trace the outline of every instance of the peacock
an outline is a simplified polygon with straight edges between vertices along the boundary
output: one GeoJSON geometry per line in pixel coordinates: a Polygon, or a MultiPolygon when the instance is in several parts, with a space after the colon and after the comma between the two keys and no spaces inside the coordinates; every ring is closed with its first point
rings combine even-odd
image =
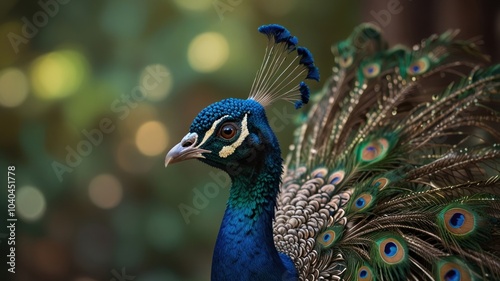
{"type": "Polygon", "coordinates": [[[229,98],[207,106],[194,119],[187,134],[166,154],[165,165],[193,158],[226,172],[231,179],[230,194],[213,253],[211,280],[447,280],[500,280],[500,65],[489,65],[488,57],[479,51],[476,40],[456,40],[457,30],[433,35],[410,48],[399,44],[389,48],[378,27],[368,24],[358,25],[347,39],[332,46],[334,61],[332,73],[319,93],[312,95],[306,81],[319,80],[319,73],[310,50],[298,45],[298,39],[282,26],[271,24],[259,27],[257,31],[269,37],[264,58],[251,87],[248,100],[229,98]],[[281,158],[281,147],[267,120],[265,108],[280,100],[289,101],[297,110],[311,103],[308,113],[298,112],[294,140],[286,157],[281,158]]]}

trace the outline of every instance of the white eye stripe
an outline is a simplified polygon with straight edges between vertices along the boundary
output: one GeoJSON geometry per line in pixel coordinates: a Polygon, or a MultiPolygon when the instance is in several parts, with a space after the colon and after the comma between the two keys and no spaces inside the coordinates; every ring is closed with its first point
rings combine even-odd
{"type": "Polygon", "coordinates": [[[222,158],[226,158],[232,154],[233,154],[237,147],[239,147],[247,136],[249,135],[249,133],[247,125],[247,115],[246,113],[241,123],[241,131],[240,135],[236,141],[229,145],[225,146],[220,150],[219,155],[222,158]]]}
{"type": "Polygon", "coordinates": [[[224,115],[224,116],[220,118],[214,122],[209,130],[205,133],[204,137],[201,142],[197,145],[197,148],[204,144],[210,136],[212,136],[218,124],[228,117],[230,116],[228,115],[224,115]]]}

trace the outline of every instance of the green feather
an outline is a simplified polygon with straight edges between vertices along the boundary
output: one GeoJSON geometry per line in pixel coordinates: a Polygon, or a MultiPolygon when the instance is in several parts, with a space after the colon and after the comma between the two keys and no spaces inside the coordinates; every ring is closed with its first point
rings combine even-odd
{"type": "Polygon", "coordinates": [[[410,265],[408,248],[405,240],[401,236],[390,233],[382,234],[377,234],[371,249],[371,262],[376,273],[377,272],[382,276],[391,280],[398,280],[407,275],[410,265]]]}

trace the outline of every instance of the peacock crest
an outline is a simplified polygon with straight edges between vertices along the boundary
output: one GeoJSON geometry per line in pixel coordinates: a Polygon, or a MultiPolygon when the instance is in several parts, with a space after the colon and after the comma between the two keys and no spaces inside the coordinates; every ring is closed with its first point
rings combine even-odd
{"type": "Polygon", "coordinates": [[[297,109],[308,103],[311,95],[304,79],[319,80],[319,72],[309,51],[297,46],[298,40],[280,25],[269,25],[258,28],[269,39],[262,65],[255,78],[248,100],[228,99],[209,106],[196,117],[188,134],[167,156],[166,163],[195,158],[229,173],[233,182],[227,207],[216,244],[212,269],[212,280],[500,280],[500,65],[489,65],[487,57],[479,51],[476,42],[457,40],[455,30],[432,36],[411,48],[399,45],[389,48],[377,27],[363,23],[348,38],[331,47],[335,60],[333,71],[322,91],[310,99],[314,101],[307,114],[300,115],[294,143],[283,163],[278,142],[266,120],[264,108],[279,99],[291,101],[297,109]]]}
{"type": "Polygon", "coordinates": [[[256,75],[251,89],[249,98],[257,101],[264,107],[279,99],[287,100],[294,103],[297,109],[308,103],[309,99],[309,88],[304,81],[297,83],[305,74],[305,79],[311,79],[319,81],[319,70],[314,64],[313,56],[308,49],[303,47],[297,46],[298,39],[290,34],[290,32],[280,25],[272,24],[259,27],[258,31],[266,35],[269,39],[262,64],[256,75]]]}

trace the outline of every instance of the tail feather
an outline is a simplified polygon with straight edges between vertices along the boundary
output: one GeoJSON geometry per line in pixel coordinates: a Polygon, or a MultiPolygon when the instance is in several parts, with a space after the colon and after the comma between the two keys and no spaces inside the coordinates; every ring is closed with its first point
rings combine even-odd
{"type": "Polygon", "coordinates": [[[411,49],[401,46],[388,49],[378,29],[369,25],[362,25],[346,40],[331,48],[336,57],[332,76],[313,106],[296,133],[296,140],[286,161],[288,169],[283,179],[283,190],[279,197],[275,225],[275,243],[278,249],[289,254],[301,270],[301,280],[373,280],[459,280],[453,277],[494,280],[500,279],[500,130],[500,65],[486,67],[488,57],[479,52],[477,42],[455,40],[456,30],[432,36],[411,49]],[[298,242],[294,247],[286,241],[290,239],[298,242]]]}

